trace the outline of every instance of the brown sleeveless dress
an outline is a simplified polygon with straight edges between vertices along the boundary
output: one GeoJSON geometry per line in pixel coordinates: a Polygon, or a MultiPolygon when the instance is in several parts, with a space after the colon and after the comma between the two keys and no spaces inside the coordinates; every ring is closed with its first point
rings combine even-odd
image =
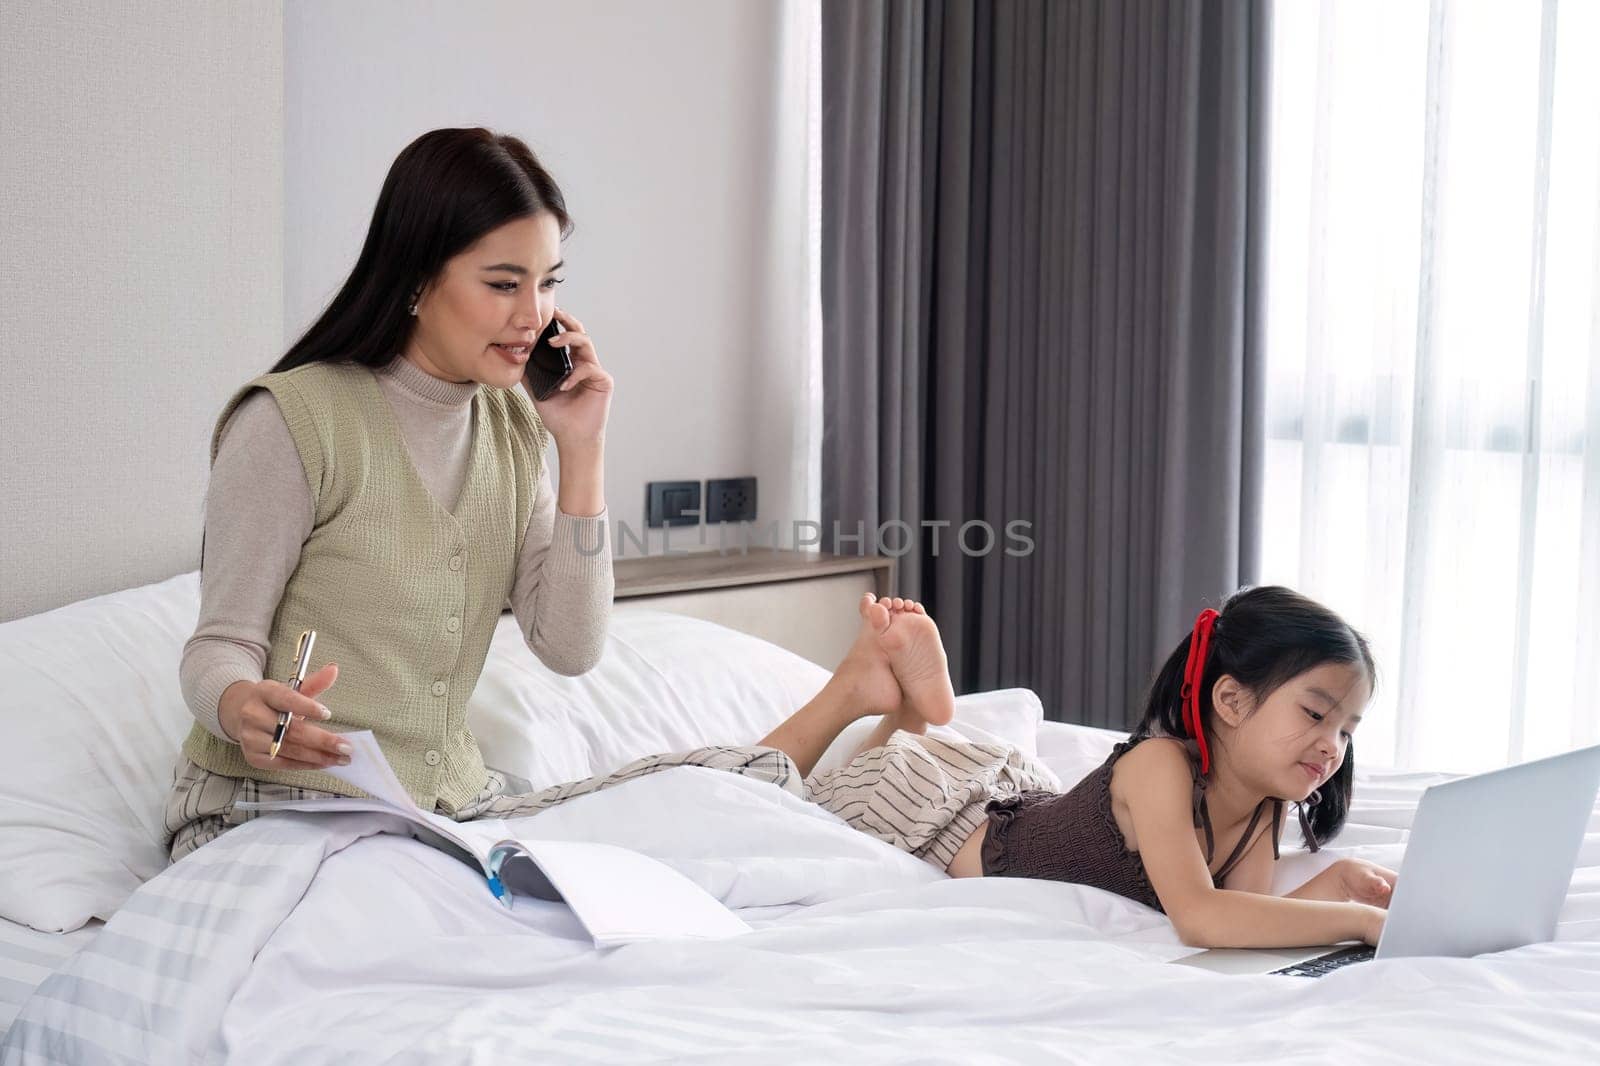
{"type": "MultiPolygon", "coordinates": [[[[1116,760],[1147,737],[1131,737],[1115,746],[1106,761],[1068,792],[1028,791],[988,803],[988,829],[980,853],[983,875],[1039,878],[1083,884],[1111,891],[1165,912],[1147,876],[1141,854],[1129,850],[1113,816],[1110,782],[1116,760]]],[[[1273,807],[1268,831],[1276,860],[1284,801],[1270,796],[1257,806],[1236,848],[1213,879],[1218,888],[1244,855],[1269,804],[1273,807]]],[[[1194,825],[1205,830],[1207,867],[1213,861],[1214,841],[1205,794],[1206,780],[1199,772],[1198,751],[1192,741],[1187,743],[1194,780],[1194,825]]]]}

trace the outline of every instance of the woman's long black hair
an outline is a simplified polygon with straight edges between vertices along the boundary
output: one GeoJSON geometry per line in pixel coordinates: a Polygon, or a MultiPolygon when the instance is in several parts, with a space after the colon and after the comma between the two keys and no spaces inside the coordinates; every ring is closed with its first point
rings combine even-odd
{"type": "Polygon", "coordinates": [[[573,229],[560,188],[523,141],[476,127],[437,129],[419,136],[396,157],[381,188],[362,250],[348,278],[322,315],[271,369],[276,373],[316,361],[353,361],[373,368],[387,365],[406,345],[417,320],[408,311],[414,294],[442,271],[446,262],[504,223],[548,211],[557,219],[564,239],[573,229]]]}
{"type": "MultiPolygon", "coordinates": [[[[1304,672],[1326,664],[1361,665],[1371,688],[1376,685],[1376,667],[1366,638],[1332,610],[1283,585],[1241,589],[1228,598],[1214,622],[1199,689],[1199,709],[1208,744],[1214,746],[1212,691],[1219,677],[1230,674],[1260,703],[1281,685],[1304,672]]],[[[1186,635],[1157,673],[1150,690],[1144,714],[1132,735],[1188,737],[1183,720],[1181,690],[1192,634],[1186,635]]],[[[1307,820],[1319,846],[1338,834],[1348,816],[1353,788],[1354,742],[1350,741],[1340,770],[1319,789],[1321,800],[1310,807],[1307,820]]]]}

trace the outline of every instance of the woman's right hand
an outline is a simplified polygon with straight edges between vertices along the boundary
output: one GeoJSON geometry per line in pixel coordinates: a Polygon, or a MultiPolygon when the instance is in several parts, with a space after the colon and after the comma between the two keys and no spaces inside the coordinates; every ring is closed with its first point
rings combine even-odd
{"type": "Polygon", "coordinates": [[[332,716],[315,697],[332,686],[337,676],[337,664],[329,663],[303,680],[299,691],[273,679],[234,682],[224,692],[218,706],[218,719],[222,730],[238,744],[247,764],[263,770],[321,770],[334,765],[349,765],[352,748],[339,734],[310,724],[312,720],[325,720],[332,716]],[[275,759],[268,754],[281,711],[289,711],[294,715],[275,759]]]}

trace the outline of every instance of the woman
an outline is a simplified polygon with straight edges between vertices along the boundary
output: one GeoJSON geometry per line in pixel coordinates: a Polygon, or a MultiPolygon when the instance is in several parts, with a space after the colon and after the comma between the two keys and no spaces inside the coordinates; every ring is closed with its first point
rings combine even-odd
{"type": "Polygon", "coordinates": [[[237,390],[215,424],[202,556],[200,619],[179,667],[185,699],[195,717],[167,804],[166,827],[174,860],[248,817],[236,799],[349,794],[354,790],[322,769],[348,759],[340,735],[312,724],[331,715],[319,700],[346,667],[336,707],[341,728],[371,728],[411,794],[423,807],[469,818],[507,790],[506,778],[485,768],[464,714],[502,609],[509,600],[530,649],[553,669],[572,676],[592,668],[603,646],[613,590],[603,491],[604,432],[614,386],[580,320],[554,306],[561,238],[572,228],[559,187],[521,140],[482,129],[440,129],[421,136],[396,157],[380,193],[360,257],[329,308],[271,371],[237,390]],[[534,343],[554,316],[575,367],[560,389],[541,402],[518,390],[534,343]],[[317,630],[311,670],[298,693],[286,687],[300,632],[317,630]],[[544,459],[552,436],[562,457],[559,498],[552,491],[544,459]],[[281,710],[296,715],[276,756],[269,746],[281,710]]]}

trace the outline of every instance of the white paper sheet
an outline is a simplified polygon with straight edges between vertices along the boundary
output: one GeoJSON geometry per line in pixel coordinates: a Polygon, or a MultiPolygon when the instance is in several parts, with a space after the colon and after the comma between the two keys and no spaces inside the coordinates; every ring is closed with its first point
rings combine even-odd
{"type": "Polygon", "coordinates": [[[533,858],[590,931],[597,947],[673,938],[713,939],[751,932],[751,927],[693,882],[668,866],[628,849],[600,843],[519,839],[519,843],[533,858]]]}
{"type": "Polygon", "coordinates": [[[327,773],[391,804],[422,814],[398,779],[383,753],[373,733],[368,729],[341,734],[342,738],[352,745],[351,763],[347,766],[331,766],[325,769],[327,773]]]}

